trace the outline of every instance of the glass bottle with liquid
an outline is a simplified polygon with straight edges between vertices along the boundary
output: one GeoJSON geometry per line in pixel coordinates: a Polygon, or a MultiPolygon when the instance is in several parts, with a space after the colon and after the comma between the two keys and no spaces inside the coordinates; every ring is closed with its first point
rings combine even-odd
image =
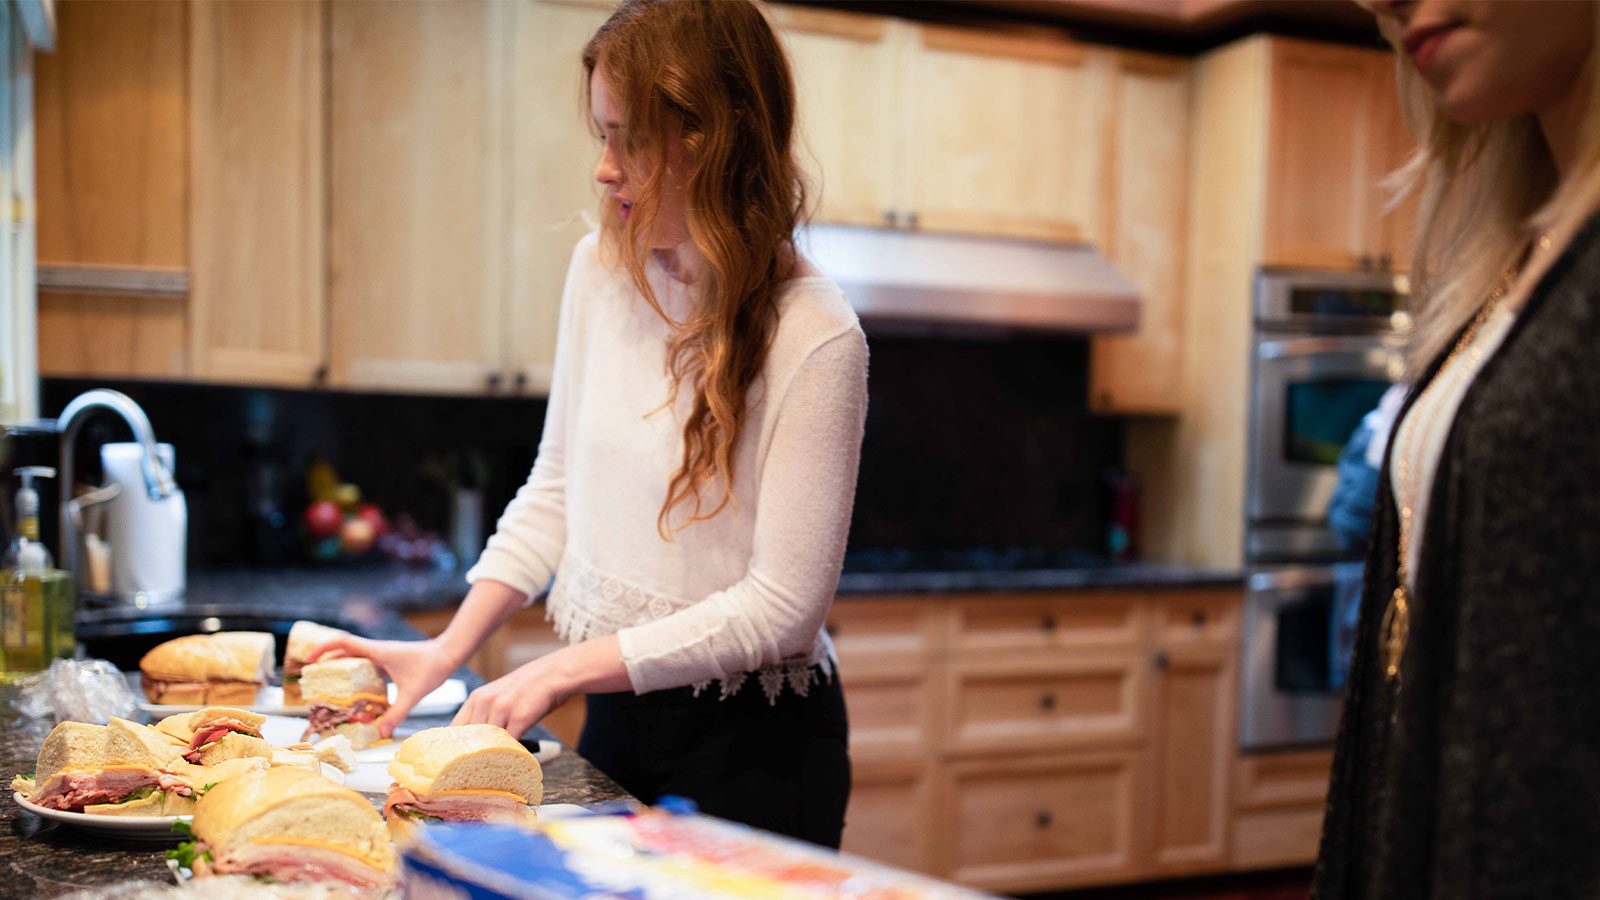
{"type": "Polygon", "coordinates": [[[55,657],[72,657],[75,643],[74,622],[75,596],[71,574],[55,568],[53,558],[39,538],[39,498],[32,479],[54,477],[55,471],[48,467],[22,467],[16,471],[23,481],[16,498],[18,532],[0,563],[0,682],[45,669],[55,657]]]}

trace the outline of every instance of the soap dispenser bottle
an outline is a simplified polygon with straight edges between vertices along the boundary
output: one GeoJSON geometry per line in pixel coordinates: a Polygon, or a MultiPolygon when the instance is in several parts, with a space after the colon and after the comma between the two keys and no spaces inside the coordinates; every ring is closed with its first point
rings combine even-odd
{"type": "Polygon", "coordinates": [[[55,477],[54,468],[34,466],[17,468],[22,484],[16,495],[17,534],[8,548],[0,567],[0,681],[45,669],[53,658],[73,656],[75,641],[74,627],[75,601],[71,574],[54,567],[53,557],[39,538],[39,495],[33,484],[33,479],[55,477]]]}

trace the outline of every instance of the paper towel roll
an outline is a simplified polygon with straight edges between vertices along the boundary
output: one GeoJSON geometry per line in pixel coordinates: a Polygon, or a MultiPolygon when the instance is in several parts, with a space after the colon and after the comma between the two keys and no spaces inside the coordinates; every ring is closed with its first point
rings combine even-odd
{"type": "MultiPolygon", "coordinates": [[[[111,587],[117,593],[144,592],[179,593],[185,588],[187,513],[186,501],[181,489],[161,500],[152,500],[148,493],[141,464],[143,451],[139,443],[108,443],[101,446],[101,456],[106,482],[121,485],[121,493],[106,505],[107,537],[111,546],[111,587]]],[[[158,457],[169,471],[173,471],[175,452],[171,444],[158,444],[158,457]]]]}

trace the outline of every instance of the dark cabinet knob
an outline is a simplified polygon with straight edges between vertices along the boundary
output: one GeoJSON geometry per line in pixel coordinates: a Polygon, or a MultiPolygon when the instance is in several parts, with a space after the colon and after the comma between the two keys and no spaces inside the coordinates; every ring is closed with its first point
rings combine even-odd
{"type": "Polygon", "coordinates": [[[1041,810],[1036,813],[1035,818],[1035,823],[1036,827],[1042,830],[1047,829],[1053,824],[1053,816],[1048,810],[1041,810]]]}
{"type": "Polygon", "coordinates": [[[1393,259],[1391,255],[1387,253],[1383,253],[1380,258],[1380,267],[1385,271],[1392,269],[1393,263],[1393,259]]]}
{"type": "Polygon", "coordinates": [[[491,389],[497,389],[502,381],[502,375],[498,372],[493,372],[488,375],[486,379],[487,387],[491,389]]]}
{"type": "Polygon", "coordinates": [[[1157,669],[1166,670],[1170,665],[1170,657],[1164,652],[1156,652],[1154,659],[1154,663],[1157,669]]]}
{"type": "Polygon", "coordinates": [[[1192,623],[1195,627],[1203,627],[1207,622],[1207,613],[1203,610],[1196,610],[1192,615],[1191,619],[1192,623]]]}
{"type": "Polygon", "coordinates": [[[517,390],[520,391],[526,388],[528,380],[527,372],[519,371],[514,375],[514,385],[517,390]]]}
{"type": "Polygon", "coordinates": [[[918,228],[919,222],[918,212],[912,211],[906,214],[906,228],[914,230],[918,228]]]}
{"type": "Polygon", "coordinates": [[[1044,632],[1053,632],[1057,627],[1057,621],[1054,615],[1048,614],[1041,619],[1040,627],[1044,632]]]}
{"type": "Polygon", "coordinates": [[[1369,270],[1373,268],[1374,258],[1369,254],[1361,254],[1358,259],[1359,267],[1364,270],[1369,270]]]}
{"type": "Polygon", "coordinates": [[[1057,706],[1057,697],[1052,693],[1044,693],[1040,699],[1040,708],[1044,711],[1051,711],[1057,706]]]}
{"type": "Polygon", "coordinates": [[[885,227],[894,228],[897,224],[897,216],[894,210],[884,210],[882,217],[883,223],[885,227]]]}
{"type": "Polygon", "coordinates": [[[328,365],[324,364],[318,366],[314,371],[312,377],[313,383],[319,385],[326,385],[330,374],[328,365]]]}
{"type": "Polygon", "coordinates": [[[831,637],[837,637],[839,633],[839,628],[836,623],[829,622],[824,625],[825,632],[831,637]]]}

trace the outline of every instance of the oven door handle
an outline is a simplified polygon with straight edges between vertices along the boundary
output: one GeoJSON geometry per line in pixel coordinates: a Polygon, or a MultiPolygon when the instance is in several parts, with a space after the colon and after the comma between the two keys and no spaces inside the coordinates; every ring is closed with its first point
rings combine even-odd
{"type": "Polygon", "coordinates": [[[1341,570],[1349,569],[1354,574],[1364,569],[1364,562],[1351,562],[1310,568],[1252,572],[1248,579],[1248,589],[1253,592],[1283,591],[1332,586],[1341,570]]]}
{"type": "Polygon", "coordinates": [[[1346,354],[1352,356],[1364,356],[1375,351],[1387,354],[1395,354],[1400,349],[1393,341],[1369,336],[1323,336],[1266,340],[1259,342],[1257,351],[1258,357],[1264,360],[1269,360],[1331,354],[1346,354]]]}

